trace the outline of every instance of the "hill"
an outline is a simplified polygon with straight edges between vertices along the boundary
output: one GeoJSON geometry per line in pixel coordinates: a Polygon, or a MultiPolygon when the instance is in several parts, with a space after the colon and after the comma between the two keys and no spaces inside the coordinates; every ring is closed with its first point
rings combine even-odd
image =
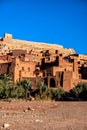
{"type": "Polygon", "coordinates": [[[11,34],[5,34],[3,39],[2,37],[0,40],[0,52],[3,53],[9,52],[15,49],[20,49],[27,50],[28,51],[33,49],[34,50],[38,51],[45,50],[50,50],[48,49],[54,50],[58,50],[65,55],[74,54],[75,52],[75,50],[71,48],[67,48],[69,49],[62,47],[64,46],[62,46],[58,44],[52,44],[40,42],[36,42],[30,41],[21,40],[13,39],[11,34]]]}

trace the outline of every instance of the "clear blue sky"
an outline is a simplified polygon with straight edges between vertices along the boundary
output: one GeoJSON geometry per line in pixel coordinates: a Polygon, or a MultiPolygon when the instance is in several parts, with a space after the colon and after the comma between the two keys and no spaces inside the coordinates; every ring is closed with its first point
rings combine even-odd
{"type": "Polygon", "coordinates": [[[57,43],[64,46],[66,48],[73,48],[75,49],[77,53],[82,53],[87,54],[87,0],[0,0],[0,37],[3,37],[3,35],[6,31],[6,33],[11,33],[13,34],[13,38],[20,39],[22,39],[32,41],[36,41],[52,43],[57,43]]]}

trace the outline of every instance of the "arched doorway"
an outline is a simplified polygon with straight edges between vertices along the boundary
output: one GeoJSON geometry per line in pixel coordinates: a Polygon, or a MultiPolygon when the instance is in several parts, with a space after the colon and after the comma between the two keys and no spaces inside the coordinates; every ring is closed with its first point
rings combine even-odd
{"type": "Polygon", "coordinates": [[[50,87],[56,87],[55,79],[53,78],[51,78],[50,81],[50,87]]]}

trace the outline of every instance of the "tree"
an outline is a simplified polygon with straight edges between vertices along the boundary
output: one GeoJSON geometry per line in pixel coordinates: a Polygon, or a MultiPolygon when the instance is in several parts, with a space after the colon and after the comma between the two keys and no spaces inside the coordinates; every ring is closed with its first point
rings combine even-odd
{"type": "Polygon", "coordinates": [[[39,82],[37,86],[38,88],[38,92],[40,99],[42,99],[46,98],[47,94],[48,87],[43,83],[45,82],[39,82]]]}
{"type": "Polygon", "coordinates": [[[40,97],[41,97],[42,93],[42,89],[44,84],[44,82],[39,82],[37,88],[38,86],[38,89],[40,97]]]}
{"type": "Polygon", "coordinates": [[[32,85],[30,81],[28,80],[23,80],[22,82],[21,80],[21,85],[24,87],[25,91],[25,98],[27,98],[27,94],[28,92],[30,97],[30,93],[32,89],[32,85]]]}

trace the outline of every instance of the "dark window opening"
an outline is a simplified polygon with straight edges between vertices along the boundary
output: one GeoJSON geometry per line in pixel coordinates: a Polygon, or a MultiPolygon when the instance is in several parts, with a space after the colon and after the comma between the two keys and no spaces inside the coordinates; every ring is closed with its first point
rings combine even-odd
{"type": "Polygon", "coordinates": [[[48,61],[50,61],[50,57],[48,57],[48,61]]]}
{"type": "Polygon", "coordinates": [[[63,87],[63,73],[64,75],[63,71],[61,74],[60,81],[60,86],[63,87]]]}
{"type": "Polygon", "coordinates": [[[51,78],[50,81],[50,87],[54,87],[55,89],[56,85],[54,78],[51,78]]]}
{"type": "Polygon", "coordinates": [[[59,54],[59,56],[62,56],[62,54],[59,54]]]}
{"type": "Polygon", "coordinates": [[[56,50],[55,53],[58,54],[58,50],[56,50]]]}
{"type": "Polygon", "coordinates": [[[30,71],[30,67],[28,67],[28,71],[30,71]]]}
{"type": "Polygon", "coordinates": [[[46,77],[44,80],[44,84],[47,85],[48,85],[48,79],[46,77]]]}
{"type": "Polygon", "coordinates": [[[24,71],[24,67],[22,67],[22,71],[24,71]]]}

